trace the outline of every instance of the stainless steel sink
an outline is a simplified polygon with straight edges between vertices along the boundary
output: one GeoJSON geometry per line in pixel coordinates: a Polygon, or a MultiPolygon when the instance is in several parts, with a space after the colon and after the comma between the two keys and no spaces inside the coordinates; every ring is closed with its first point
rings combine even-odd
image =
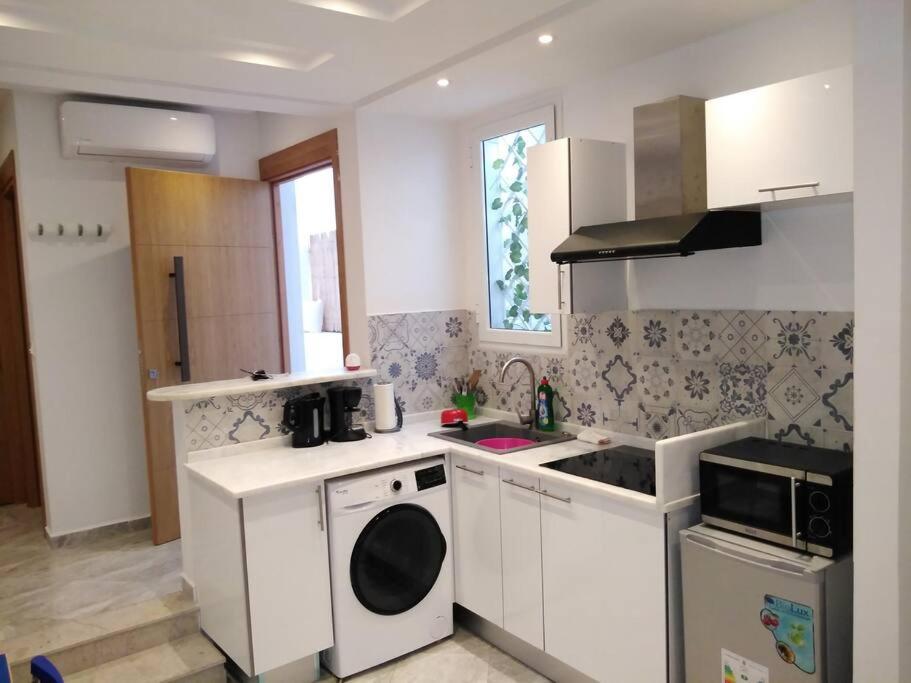
{"type": "Polygon", "coordinates": [[[456,427],[437,432],[431,433],[430,436],[480,449],[491,453],[504,454],[512,453],[575,439],[575,436],[564,432],[544,432],[505,422],[493,422],[462,428],[456,427]],[[531,442],[511,447],[493,447],[477,443],[489,439],[523,439],[531,442]]]}

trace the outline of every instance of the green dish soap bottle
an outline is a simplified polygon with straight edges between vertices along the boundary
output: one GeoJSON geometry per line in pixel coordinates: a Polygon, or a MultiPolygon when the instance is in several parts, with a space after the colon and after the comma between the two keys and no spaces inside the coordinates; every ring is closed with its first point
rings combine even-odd
{"type": "Polygon", "coordinates": [[[538,428],[542,431],[555,431],[556,427],[554,416],[554,392],[546,377],[542,377],[541,382],[537,389],[537,416],[538,428]]]}

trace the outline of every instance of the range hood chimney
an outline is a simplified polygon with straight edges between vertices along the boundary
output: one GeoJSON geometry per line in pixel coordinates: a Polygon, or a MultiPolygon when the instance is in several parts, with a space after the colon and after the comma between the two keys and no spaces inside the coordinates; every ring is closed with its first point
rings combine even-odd
{"type": "Polygon", "coordinates": [[[758,210],[707,210],[705,131],[705,101],[694,97],[679,96],[660,102],[634,108],[635,220],[580,227],[552,252],[551,260],[559,264],[673,256],[687,256],[698,251],[761,245],[761,218],[758,210]]]}

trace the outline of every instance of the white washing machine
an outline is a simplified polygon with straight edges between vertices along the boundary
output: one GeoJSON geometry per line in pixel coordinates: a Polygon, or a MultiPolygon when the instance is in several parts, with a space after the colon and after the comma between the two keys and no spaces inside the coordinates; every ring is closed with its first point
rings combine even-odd
{"type": "Polygon", "coordinates": [[[453,634],[453,590],[450,497],[443,456],[439,456],[328,481],[326,486],[334,637],[335,645],[322,653],[323,665],[341,679],[388,661],[453,634]]]}

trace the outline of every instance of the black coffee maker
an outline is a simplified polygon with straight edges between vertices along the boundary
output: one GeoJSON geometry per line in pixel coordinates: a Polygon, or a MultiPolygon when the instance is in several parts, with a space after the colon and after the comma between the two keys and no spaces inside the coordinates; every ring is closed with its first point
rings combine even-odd
{"type": "Polygon", "coordinates": [[[287,401],[284,406],[283,417],[283,425],[292,433],[292,447],[297,448],[315,447],[323,444],[325,439],[324,428],[324,397],[317,393],[311,393],[287,401]]]}
{"type": "Polygon", "coordinates": [[[346,442],[362,440],[367,436],[363,426],[355,423],[355,417],[362,394],[361,388],[354,386],[344,386],[328,388],[328,395],[330,418],[329,440],[337,442],[346,442]]]}

